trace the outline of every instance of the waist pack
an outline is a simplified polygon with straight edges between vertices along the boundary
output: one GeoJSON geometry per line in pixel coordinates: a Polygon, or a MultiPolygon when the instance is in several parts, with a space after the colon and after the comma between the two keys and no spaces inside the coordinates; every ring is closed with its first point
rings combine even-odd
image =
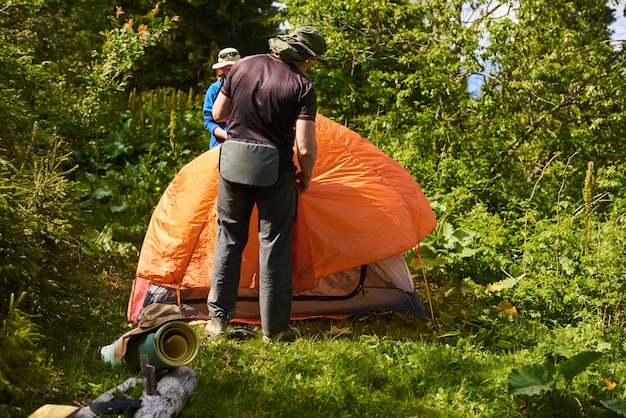
{"type": "Polygon", "coordinates": [[[280,155],[278,149],[272,145],[258,142],[247,142],[229,139],[221,145],[219,163],[219,171],[221,176],[227,181],[239,184],[258,187],[268,187],[277,183],[280,173],[280,155]]]}

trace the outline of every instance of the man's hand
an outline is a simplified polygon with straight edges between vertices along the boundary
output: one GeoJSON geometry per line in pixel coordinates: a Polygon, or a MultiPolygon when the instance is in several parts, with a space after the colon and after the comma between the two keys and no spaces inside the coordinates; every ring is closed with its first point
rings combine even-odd
{"type": "Polygon", "coordinates": [[[297,171],[296,174],[296,184],[299,188],[301,192],[303,192],[309,188],[311,178],[305,178],[304,173],[301,171],[297,171]]]}
{"type": "Polygon", "coordinates": [[[225,141],[227,138],[227,133],[225,130],[218,126],[213,130],[213,134],[220,143],[225,141]]]}

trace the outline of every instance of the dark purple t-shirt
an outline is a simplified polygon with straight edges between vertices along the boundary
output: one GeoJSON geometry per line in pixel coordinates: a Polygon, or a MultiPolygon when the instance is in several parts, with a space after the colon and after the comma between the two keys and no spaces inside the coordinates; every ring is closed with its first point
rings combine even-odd
{"type": "Polygon", "coordinates": [[[314,86],[310,80],[293,65],[287,64],[278,59],[266,54],[246,57],[238,61],[232,68],[221,92],[232,100],[232,110],[228,125],[228,138],[253,140],[272,143],[284,152],[288,151],[290,159],[293,158],[293,150],[295,134],[295,124],[297,119],[315,120],[316,112],[316,94],[314,86]]]}

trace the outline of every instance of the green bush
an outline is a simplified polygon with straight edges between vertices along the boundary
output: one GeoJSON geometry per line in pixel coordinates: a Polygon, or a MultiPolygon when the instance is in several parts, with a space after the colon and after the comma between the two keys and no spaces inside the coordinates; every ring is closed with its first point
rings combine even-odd
{"type": "Polygon", "coordinates": [[[32,322],[30,316],[20,310],[19,305],[25,300],[25,292],[15,300],[15,294],[10,295],[8,306],[8,313],[2,321],[0,332],[0,358],[4,360],[0,361],[0,403],[16,404],[30,391],[41,391],[46,387],[51,371],[45,363],[47,357],[45,351],[39,347],[39,343],[43,337],[39,332],[39,328],[32,322]]]}
{"type": "Polygon", "coordinates": [[[7,160],[0,160],[0,216],[4,220],[0,225],[0,256],[4,260],[0,267],[0,302],[6,306],[11,294],[19,294],[23,291],[27,291],[29,303],[35,306],[44,306],[37,301],[68,279],[67,271],[76,261],[76,239],[74,235],[75,212],[71,203],[72,184],[66,177],[68,171],[65,167],[67,156],[61,154],[62,146],[61,142],[55,142],[44,156],[30,155],[31,164],[22,171],[15,168],[7,160]]]}

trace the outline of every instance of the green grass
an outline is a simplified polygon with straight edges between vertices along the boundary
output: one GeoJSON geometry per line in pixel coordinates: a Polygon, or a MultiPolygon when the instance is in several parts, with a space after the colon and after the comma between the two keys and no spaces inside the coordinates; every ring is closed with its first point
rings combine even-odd
{"type": "MultiPolygon", "coordinates": [[[[264,345],[258,341],[208,343],[193,365],[208,382],[201,382],[183,416],[202,416],[204,399],[216,399],[211,404],[212,416],[399,416],[470,416],[480,414],[486,406],[482,399],[496,388],[506,383],[506,375],[494,375],[495,361],[477,351],[461,355],[450,346],[409,339],[397,340],[373,335],[354,335],[347,337],[305,335],[293,344],[264,345]]],[[[501,408],[497,415],[504,416],[501,408]]]]}
{"type": "MultiPolygon", "coordinates": [[[[622,358],[620,330],[601,329],[595,321],[582,322],[578,325],[550,325],[522,314],[510,316],[500,314],[491,298],[483,299],[470,292],[448,292],[449,286],[437,286],[433,283],[431,289],[436,320],[391,314],[357,316],[339,320],[320,319],[292,322],[300,330],[300,338],[292,343],[264,344],[260,336],[247,340],[211,340],[205,336],[201,325],[193,325],[200,340],[199,353],[191,364],[200,379],[180,417],[520,417],[564,416],[569,417],[610,417],[606,410],[592,403],[589,396],[592,384],[602,388],[614,401],[623,401],[626,396],[626,366],[622,358]],[[538,397],[514,397],[508,391],[508,376],[514,370],[600,348],[604,347],[605,355],[566,385],[561,383],[553,391],[538,397]],[[616,385],[611,391],[605,390],[605,378],[616,385]]],[[[44,404],[84,405],[133,376],[130,371],[104,363],[100,357],[100,348],[135,325],[126,323],[125,312],[128,290],[107,279],[107,300],[101,299],[102,285],[96,281],[69,305],[70,299],[58,298],[61,315],[45,317],[45,346],[54,375],[45,392],[31,390],[19,404],[0,408],[0,417],[25,417],[44,404]]],[[[260,327],[252,325],[245,328],[258,331],[260,327]]],[[[129,395],[139,398],[141,391],[129,395]]]]}
{"type": "MultiPolygon", "coordinates": [[[[397,315],[370,316],[337,320],[324,319],[295,322],[302,336],[293,343],[264,344],[259,337],[247,340],[212,340],[204,336],[202,325],[195,326],[201,345],[198,355],[189,366],[196,370],[199,381],[181,417],[489,417],[546,416],[546,402],[535,404],[531,410],[524,409],[524,400],[515,398],[508,393],[507,377],[512,370],[543,361],[557,341],[585,339],[589,331],[570,329],[566,331],[538,330],[530,323],[519,320],[507,321],[504,334],[518,333],[531,335],[534,346],[501,350],[487,339],[480,340],[469,334],[464,336],[448,332],[437,322],[397,315]]],[[[86,403],[130,377],[131,373],[123,368],[113,368],[99,359],[99,345],[108,344],[113,336],[100,334],[73,345],[72,350],[59,353],[54,362],[64,371],[59,375],[57,392],[43,403],[86,403]]],[[[606,416],[604,410],[589,404],[584,387],[574,387],[559,400],[558,409],[568,416],[606,416]]],[[[584,383],[601,383],[609,365],[606,361],[582,378],[584,383]]],[[[556,416],[553,408],[548,416],[556,416]]],[[[259,331],[256,326],[246,327],[259,331]]]]}

